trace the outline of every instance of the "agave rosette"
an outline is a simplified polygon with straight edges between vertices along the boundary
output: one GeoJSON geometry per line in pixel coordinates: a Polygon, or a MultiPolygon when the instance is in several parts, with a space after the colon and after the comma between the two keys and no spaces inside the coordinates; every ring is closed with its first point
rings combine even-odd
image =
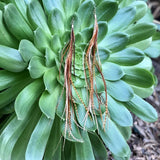
{"type": "Polygon", "coordinates": [[[123,2],[112,0],[44,0],[40,1],[36,0],[9,0],[0,3],[0,68],[1,66],[0,75],[0,115],[3,120],[0,127],[0,159],[7,160],[14,159],[38,160],[43,159],[47,160],[54,159],[84,159],[88,160],[101,159],[107,159],[107,153],[105,146],[110,150],[116,159],[122,158],[129,159],[130,155],[130,150],[126,141],[129,139],[133,122],[130,111],[145,121],[152,122],[157,119],[157,114],[153,107],[142,99],[147,97],[152,94],[156,78],[154,77],[151,59],[143,53],[150,45],[152,41],[152,36],[155,32],[156,28],[154,24],[141,19],[147,14],[147,5],[141,1],[135,1],[126,7],[123,2]],[[97,40],[93,41],[98,44],[96,48],[96,59],[100,58],[101,63],[97,66],[94,66],[94,90],[93,97],[94,102],[93,114],[89,113],[84,106],[88,107],[89,95],[90,89],[87,91],[87,80],[90,84],[90,70],[85,64],[84,60],[91,41],[95,32],[98,32],[97,40]],[[66,111],[66,89],[65,71],[67,62],[67,54],[72,51],[70,46],[74,47],[75,53],[69,64],[71,64],[69,69],[70,75],[68,82],[71,86],[69,90],[72,94],[69,98],[70,104],[68,114],[66,111]],[[108,107],[104,105],[106,101],[105,92],[105,83],[107,86],[107,91],[108,107]],[[95,28],[96,20],[96,16],[99,30],[95,28]],[[108,108],[109,114],[106,113],[108,108]],[[106,120],[105,125],[102,123],[106,120]]]}

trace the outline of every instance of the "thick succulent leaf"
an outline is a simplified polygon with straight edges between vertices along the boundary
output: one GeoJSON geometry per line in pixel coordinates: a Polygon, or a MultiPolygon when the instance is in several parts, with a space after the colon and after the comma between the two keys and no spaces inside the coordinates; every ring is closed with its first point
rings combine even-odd
{"type": "Polygon", "coordinates": [[[122,66],[130,66],[135,65],[141,62],[144,58],[144,53],[140,50],[136,48],[127,48],[123,50],[113,54],[111,54],[108,60],[108,61],[118,64],[122,66]]]}
{"type": "MultiPolygon", "coordinates": [[[[56,34],[52,37],[51,42],[51,47],[56,54],[62,47],[61,41],[58,35],[56,34]]],[[[60,52],[59,51],[59,53],[60,53],[60,52]]]]}
{"type": "Polygon", "coordinates": [[[21,40],[19,46],[19,51],[21,55],[22,56],[24,61],[27,62],[29,62],[32,57],[34,56],[38,56],[42,57],[43,55],[34,45],[33,43],[29,41],[24,39],[25,40],[21,40]]]}
{"type": "Polygon", "coordinates": [[[143,120],[149,122],[153,122],[157,120],[158,116],[156,110],[148,103],[138,96],[135,95],[133,99],[131,101],[124,104],[127,108],[137,116],[143,120]]]}
{"type": "Polygon", "coordinates": [[[44,53],[46,48],[50,48],[50,40],[49,36],[47,36],[45,32],[40,28],[37,28],[34,32],[34,43],[36,47],[37,48],[42,52],[44,53]]]}
{"type": "Polygon", "coordinates": [[[90,133],[89,136],[91,143],[93,151],[95,158],[95,160],[107,160],[107,151],[102,141],[98,136],[98,135],[94,133],[90,133]]]}
{"type": "Polygon", "coordinates": [[[53,10],[49,16],[49,24],[52,34],[56,34],[55,33],[59,34],[60,37],[64,32],[64,19],[62,14],[60,10],[56,8],[54,9],[53,10]]]}
{"type": "Polygon", "coordinates": [[[40,98],[39,103],[39,105],[41,110],[47,117],[48,118],[53,119],[54,121],[55,116],[55,112],[57,104],[57,102],[60,92],[60,86],[56,86],[54,89],[54,90],[51,94],[46,91],[45,90],[40,98]]]}
{"type": "Polygon", "coordinates": [[[75,143],[75,144],[76,160],[95,160],[93,152],[92,147],[87,131],[82,131],[81,134],[84,140],[84,142],[82,143],[75,143]]]}
{"type": "Polygon", "coordinates": [[[62,159],[60,160],[69,160],[73,159],[76,160],[76,155],[75,144],[68,141],[65,141],[65,147],[63,152],[62,150],[62,159]]]}
{"type": "Polygon", "coordinates": [[[131,27],[124,32],[127,33],[129,36],[129,40],[128,44],[137,43],[135,42],[141,41],[150,37],[155,33],[156,27],[153,23],[140,23],[136,24],[131,27]]]}
{"type": "Polygon", "coordinates": [[[27,14],[30,22],[34,28],[35,30],[38,26],[39,27],[45,31],[47,33],[45,34],[50,34],[50,31],[47,24],[47,20],[45,14],[41,5],[39,1],[32,0],[27,6],[27,14]]]}
{"type": "Polygon", "coordinates": [[[138,21],[140,19],[144,16],[145,16],[146,13],[148,8],[146,2],[140,1],[135,1],[132,3],[131,4],[132,7],[136,7],[136,15],[134,19],[134,21],[138,21]]]}
{"type": "Polygon", "coordinates": [[[98,33],[98,43],[103,40],[107,33],[108,29],[108,27],[107,22],[101,21],[99,22],[98,23],[99,30],[98,33]]]}
{"type": "Polygon", "coordinates": [[[127,47],[133,47],[137,48],[141,50],[144,50],[148,48],[149,47],[150,47],[152,41],[152,37],[149,38],[144,40],[143,40],[133,44],[132,44],[127,47]]]}
{"type": "Polygon", "coordinates": [[[105,63],[107,60],[109,58],[111,51],[105,48],[102,48],[102,47],[100,48],[100,47],[98,48],[98,54],[97,54],[97,58],[98,58],[98,56],[99,56],[100,60],[102,64],[105,63]],[[99,55],[98,55],[99,54],[99,55]]]}
{"type": "Polygon", "coordinates": [[[134,93],[141,97],[142,98],[146,98],[150,96],[151,96],[154,91],[154,86],[153,86],[149,88],[144,88],[131,85],[130,85],[134,91],[134,93]]]}
{"type": "Polygon", "coordinates": [[[84,43],[88,43],[92,37],[93,32],[93,28],[91,27],[89,28],[85,28],[85,29],[81,31],[81,33],[83,40],[84,43]]]}
{"type": "Polygon", "coordinates": [[[150,47],[148,48],[144,51],[148,56],[152,58],[156,58],[160,56],[160,40],[156,40],[152,42],[150,47]]]}
{"type": "Polygon", "coordinates": [[[28,24],[19,12],[17,8],[11,3],[5,6],[4,16],[4,19],[6,23],[7,27],[12,34],[19,40],[23,39],[27,39],[25,38],[32,40],[33,36],[33,33],[29,25],[28,24]]]}
{"type": "Polygon", "coordinates": [[[125,73],[124,77],[122,79],[126,82],[132,85],[139,86],[137,87],[147,88],[151,87],[154,83],[154,78],[151,72],[148,71],[144,69],[140,68],[123,68],[123,69],[125,73]]]}
{"type": "Polygon", "coordinates": [[[96,128],[96,123],[92,118],[91,120],[91,115],[86,116],[87,114],[86,110],[84,106],[85,105],[80,104],[76,106],[78,107],[77,108],[76,113],[77,119],[80,125],[84,128],[91,131],[95,131],[97,127],[96,128]]]}
{"type": "Polygon", "coordinates": [[[136,12],[136,11],[135,7],[127,7],[123,8],[119,10],[118,11],[114,17],[108,22],[109,33],[113,33],[113,32],[122,30],[128,27],[132,22],[135,16],[136,12]]]}
{"type": "Polygon", "coordinates": [[[105,129],[104,131],[103,125],[100,118],[99,119],[99,131],[100,137],[101,137],[103,141],[112,153],[115,155],[125,157],[123,156],[127,156],[130,151],[129,147],[126,142],[124,138],[114,123],[115,122],[112,122],[108,117],[107,121],[108,121],[106,125],[105,124],[105,129]],[[118,141],[118,146],[117,144],[118,141]]]}
{"type": "Polygon", "coordinates": [[[37,79],[39,80],[36,80],[24,88],[19,94],[16,99],[15,104],[15,111],[17,115],[18,119],[22,120],[26,117],[28,112],[30,111],[32,107],[34,108],[33,104],[34,104],[37,99],[40,95],[43,90],[43,84],[41,79],[37,79]]]}
{"type": "Polygon", "coordinates": [[[120,66],[116,64],[108,62],[104,63],[102,65],[102,71],[105,79],[108,80],[114,81],[119,80],[123,77],[124,73],[120,66]]]}
{"type": "Polygon", "coordinates": [[[54,67],[46,71],[43,77],[43,79],[45,86],[45,90],[47,90],[50,94],[54,92],[55,88],[56,85],[57,87],[57,79],[58,71],[56,67],[54,67]]]}
{"type": "Polygon", "coordinates": [[[45,63],[47,67],[51,67],[55,66],[55,59],[56,55],[50,48],[46,48],[45,53],[45,63]]]}
{"type": "Polygon", "coordinates": [[[83,28],[87,27],[91,26],[94,22],[94,13],[93,15],[94,11],[94,4],[92,0],[86,0],[88,1],[84,1],[80,6],[81,7],[79,7],[77,12],[79,17],[81,21],[81,29],[85,29],[83,28]],[[86,15],[88,16],[83,16],[86,15]]]}
{"type": "MultiPolygon", "coordinates": [[[[17,141],[13,149],[12,154],[12,156],[11,154],[13,160],[15,159],[19,160],[17,159],[25,160],[25,154],[28,143],[32,133],[40,117],[41,113],[39,110],[35,110],[37,111],[31,111],[33,112],[32,115],[30,122],[28,123],[25,129],[22,134],[17,141]]],[[[37,106],[36,106],[37,108],[39,107],[37,106]]]]}
{"type": "Polygon", "coordinates": [[[61,138],[60,123],[60,119],[57,117],[56,116],[50,133],[50,137],[49,137],[45,152],[44,156],[44,160],[61,160],[61,138]]]}
{"type": "Polygon", "coordinates": [[[18,50],[8,47],[0,45],[0,67],[6,70],[13,72],[18,72],[23,71],[26,67],[27,65],[23,60],[19,52],[18,51],[18,50]]]}
{"type": "Polygon", "coordinates": [[[0,110],[0,114],[4,115],[5,114],[10,114],[14,112],[14,103],[13,102],[7,105],[1,109],[0,110]]]}
{"type": "Polygon", "coordinates": [[[33,116],[34,115],[35,117],[34,112],[36,110],[33,110],[33,113],[28,113],[26,117],[27,118],[22,121],[18,120],[16,116],[14,116],[14,117],[8,124],[3,131],[0,136],[0,159],[6,160],[11,159],[11,157],[12,151],[17,141],[25,129],[26,127],[29,123],[33,116]]]}
{"type": "Polygon", "coordinates": [[[70,127],[67,123],[66,125],[66,122],[62,120],[61,123],[61,132],[65,139],[70,140],[68,141],[83,143],[84,141],[82,138],[81,134],[78,127],[76,123],[76,119],[75,121],[74,116],[71,110],[71,117],[70,121],[71,125],[70,123],[71,126],[70,127]]]}
{"type": "Polygon", "coordinates": [[[63,11],[63,3],[62,2],[63,0],[56,1],[50,0],[42,0],[43,4],[44,7],[47,14],[51,13],[51,11],[55,8],[59,9],[59,10],[63,11]]]}
{"type": "Polygon", "coordinates": [[[18,46],[18,42],[17,41],[14,37],[10,35],[6,28],[4,24],[3,18],[3,14],[1,10],[0,12],[0,36],[1,34],[0,39],[0,44],[3,45],[10,47],[16,48],[18,46]]]}
{"type": "Polygon", "coordinates": [[[42,160],[44,155],[45,150],[49,137],[53,122],[53,120],[49,119],[44,115],[42,115],[33,132],[29,141],[26,152],[25,157],[26,160],[42,160]]]}
{"type": "Polygon", "coordinates": [[[47,69],[45,65],[45,60],[42,58],[37,56],[33,56],[35,57],[32,57],[30,62],[29,65],[28,69],[31,77],[34,79],[36,79],[42,76],[43,76],[43,75],[47,69]]]}
{"type": "Polygon", "coordinates": [[[151,71],[153,67],[151,58],[150,58],[147,56],[145,56],[143,60],[143,61],[138,64],[133,66],[133,68],[141,68],[146,70],[151,71]]]}
{"type": "Polygon", "coordinates": [[[107,90],[109,94],[110,95],[116,99],[116,100],[120,101],[124,102],[122,101],[126,102],[133,98],[133,93],[134,95],[132,88],[123,81],[121,80],[113,82],[107,81],[106,82],[107,86],[107,90]]]}
{"type": "Polygon", "coordinates": [[[61,93],[58,99],[57,110],[56,108],[56,113],[59,117],[61,119],[65,120],[65,97],[66,99],[65,95],[65,91],[62,89],[61,93]]]}
{"type": "Polygon", "coordinates": [[[110,35],[105,37],[99,44],[100,47],[105,47],[114,52],[121,50],[126,47],[126,46],[128,42],[129,38],[128,34],[123,34],[125,33],[116,32],[118,33],[114,33],[110,35]]]}
{"type": "Polygon", "coordinates": [[[78,8],[80,4],[80,0],[64,0],[64,9],[65,15],[66,17],[70,17],[78,8]]]}
{"type": "Polygon", "coordinates": [[[124,127],[127,126],[131,126],[133,125],[133,121],[132,117],[130,113],[122,104],[115,100],[110,96],[108,94],[108,107],[110,116],[113,121],[117,124],[124,127]]]}
{"type": "MultiPolygon", "coordinates": [[[[77,13],[75,13],[69,17],[67,21],[67,24],[65,24],[65,29],[69,30],[70,31],[71,29],[72,23],[74,27],[74,32],[76,37],[77,35],[77,34],[80,30],[81,26],[81,22],[80,18],[79,18],[77,13]]],[[[81,41],[80,40],[76,38],[76,43],[78,43],[78,41],[83,42],[81,41]]]]}
{"type": "Polygon", "coordinates": [[[12,0],[12,1],[16,6],[21,13],[24,19],[28,22],[27,13],[26,15],[27,10],[27,7],[25,3],[25,0],[12,0]]]}
{"type": "Polygon", "coordinates": [[[0,93],[0,108],[4,107],[14,101],[19,92],[31,81],[30,78],[25,78],[19,82],[18,80],[18,83],[7,89],[0,93]]]}
{"type": "Polygon", "coordinates": [[[0,91],[3,91],[1,90],[6,89],[14,85],[19,82],[23,79],[26,78],[26,74],[27,76],[29,75],[25,73],[27,72],[24,72],[17,74],[7,71],[3,70],[0,70],[0,91]]]}
{"type": "Polygon", "coordinates": [[[132,132],[131,127],[124,127],[117,125],[118,128],[121,133],[125,139],[126,141],[130,139],[131,135],[132,132]]]}
{"type": "Polygon", "coordinates": [[[118,3],[116,1],[112,0],[104,0],[97,6],[96,11],[98,21],[109,21],[116,13],[118,9],[118,3]]]}

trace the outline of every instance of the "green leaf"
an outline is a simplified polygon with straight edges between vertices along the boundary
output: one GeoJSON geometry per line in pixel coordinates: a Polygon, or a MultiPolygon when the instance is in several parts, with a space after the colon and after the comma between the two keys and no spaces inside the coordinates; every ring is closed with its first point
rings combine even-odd
{"type": "Polygon", "coordinates": [[[40,57],[35,56],[31,58],[28,69],[31,77],[34,79],[36,79],[42,76],[43,76],[43,75],[47,69],[45,66],[45,60],[44,59],[40,57]]]}
{"type": "Polygon", "coordinates": [[[80,0],[64,0],[63,4],[64,2],[64,12],[66,17],[71,17],[69,16],[73,15],[80,5],[80,0]]]}
{"type": "Polygon", "coordinates": [[[63,0],[56,1],[50,0],[42,0],[43,4],[44,7],[47,14],[50,14],[53,9],[56,8],[62,11],[63,11],[63,2],[62,4],[63,0]]]}
{"type": "Polygon", "coordinates": [[[133,93],[134,95],[132,88],[127,84],[123,81],[121,80],[113,82],[107,81],[106,82],[107,86],[107,90],[109,94],[110,95],[115,98],[115,99],[119,101],[126,102],[133,98],[133,93]]]}
{"type": "Polygon", "coordinates": [[[34,56],[38,56],[42,57],[43,55],[34,45],[33,43],[29,41],[24,39],[25,40],[21,40],[19,46],[19,51],[25,62],[29,62],[32,57],[34,56]]]}
{"type": "Polygon", "coordinates": [[[116,1],[112,0],[104,0],[97,6],[96,11],[98,21],[109,21],[116,13],[118,9],[118,3],[116,1]]]}
{"type": "Polygon", "coordinates": [[[57,53],[57,52],[60,53],[60,49],[62,49],[62,46],[60,38],[58,34],[56,34],[52,37],[51,42],[51,47],[54,52],[57,53]]]}
{"type": "Polygon", "coordinates": [[[50,48],[46,48],[45,55],[45,63],[47,67],[51,67],[55,66],[55,59],[56,55],[50,48]]]}
{"type": "Polygon", "coordinates": [[[34,32],[34,41],[35,47],[39,49],[40,51],[44,53],[46,48],[50,48],[50,40],[51,38],[45,34],[45,33],[41,28],[37,28],[34,32]]]}
{"type": "Polygon", "coordinates": [[[71,126],[69,126],[68,122],[66,125],[66,121],[63,121],[62,119],[61,124],[61,132],[65,139],[69,140],[69,141],[82,143],[85,141],[83,140],[78,127],[76,123],[75,122],[75,121],[72,109],[70,107],[71,113],[70,121],[71,125],[70,123],[71,126]]]}
{"type": "Polygon", "coordinates": [[[51,14],[49,16],[49,24],[52,34],[57,34],[55,33],[59,34],[60,37],[64,32],[64,19],[62,14],[61,11],[56,8],[51,12],[51,14]]]}
{"type": "Polygon", "coordinates": [[[144,22],[146,23],[139,23],[134,25],[125,31],[125,34],[126,32],[129,36],[129,40],[128,44],[130,44],[138,42],[146,39],[150,37],[155,33],[156,27],[153,23],[148,23],[144,22]]]}
{"type": "Polygon", "coordinates": [[[133,120],[131,115],[129,111],[119,102],[115,100],[110,96],[108,94],[108,107],[110,116],[113,121],[117,124],[124,127],[128,126],[132,126],[133,124],[133,120]]]}
{"type": "Polygon", "coordinates": [[[138,64],[133,66],[132,68],[141,68],[146,70],[151,71],[153,67],[151,58],[150,58],[147,56],[145,56],[143,60],[143,61],[138,64]]]}
{"type": "Polygon", "coordinates": [[[114,52],[121,50],[125,48],[128,42],[129,37],[128,34],[120,33],[121,32],[117,33],[119,32],[115,33],[114,33],[110,35],[105,37],[99,44],[100,47],[105,47],[114,52]]]}
{"type": "Polygon", "coordinates": [[[85,29],[81,31],[81,33],[83,40],[84,43],[88,43],[92,37],[93,33],[93,28],[91,27],[89,28],[85,28],[85,29]]]}
{"type": "Polygon", "coordinates": [[[149,57],[154,58],[158,58],[160,55],[160,40],[154,40],[151,44],[151,46],[144,51],[149,57]]]}
{"type": "Polygon", "coordinates": [[[78,108],[74,110],[76,110],[75,113],[76,111],[76,116],[79,123],[82,127],[90,131],[95,131],[97,127],[96,128],[96,124],[95,120],[91,119],[91,114],[87,116],[86,117],[87,113],[86,110],[83,104],[78,104],[77,107],[78,108]]]}
{"type": "Polygon", "coordinates": [[[3,19],[3,14],[1,10],[0,13],[0,36],[1,34],[0,39],[0,44],[3,45],[10,47],[16,48],[18,46],[18,42],[17,41],[14,37],[10,35],[5,26],[3,19]]]}
{"type": "Polygon", "coordinates": [[[132,133],[131,128],[132,127],[124,127],[117,125],[117,127],[125,139],[126,141],[130,139],[132,133]]]}
{"type": "Polygon", "coordinates": [[[91,144],[87,131],[82,131],[81,133],[84,140],[84,143],[75,143],[75,144],[76,160],[95,160],[91,144]]]}
{"type": "Polygon", "coordinates": [[[25,3],[25,0],[12,0],[12,3],[16,4],[15,5],[21,13],[21,14],[27,23],[29,23],[26,12],[27,12],[27,7],[25,3]]]}
{"type": "MultiPolygon", "coordinates": [[[[10,87],[14,85],[19,82],[26,77],[26,72],[24,72],[17,74],[3,70],[0,70],[0,91],[1,91],[10,87]]],[[[27,75],[28,77],[28,74],[27,75]]]]}
{"type": "Polygon", "coordinates": [[[150,47],[152,41],[152,37],[151,36],[150,38],[143,40],[133,44],[132,44],[127,47],[133,47],[143,50],[148,49],[146,48],[150,47]]]}
{"type": "Polygon", "coordinates": [[[19,92],[29,83],[31,82],[31,79],[29,78],[24,77],[21,81],[17,81],[19,82],[13,85],[13,86],[7,89],[0,93],[0,108],[2,108],[14,101],[19,92]]]}
{"type": "MultiPolygon", "coordinates": [[[[102,64],[106,62],[110,55],[111,51],[105,48],[99,47],[98,50],[100,60],[102,64]]],[[[98,54],[96,55],[97,57],[98,59],[98,54]]]]}
{"type": "Polygon", "coordinates": [[[27,12],[28,18],[34,29],[34,30],[38,27],[40,27],[45,33],[46,31],[46,34],[50,35],[50,31],[47,24],[47,19],[44,12],[42,7],[39,1],[32,0],[27,6],[27,12]]]}
{"type": "Polygon", "coordinates": [[[108,60],[110,62],[112,62],[118,64],[122,66],[130,66],[135,65],[141,62],[144,58],[144,53],[140,50],[136,48],[127,48],[123,50],[113,54],[110,54],[110,56],[108,60]]]}
{"type": "MultiPolygon", "coordinates": [[[[32,133],[40,117],[41,113],[39,110],[37,111],[32,111],[32,115],[31,120],[30,120],[22,134],[17,141],[13,149],[12,154],[12,159],[16,159],[19,160],[17,159],[25,160],[25,154],[28,143],[32,133]],[[22,152],[19,152],[20,151],[22,152]]],[[[37,106],[36,106],[37,108],[39,107],[37,106]]]]}
{"type": "Polygon", "coordinates": [[[47,90],[50,94],[54,92],[55,88],[56,85],[57,87],[57,79],[58,71],[56,67],[54,67],[46,71],[43,77],[43,79],[45,86],[45,90],[47,90]]]}
{"type": "Polygon", "coordinates": [[[22,120],[25,119],[25,118],[27,114],[31,109],[31,108],[35,107],[33,105],[42,92],[44,87],[43,86],[42,80],[41,79],[37,79],[39,80],[36,80],[24,88],[19,94],[16,99],[15,104],[15,111],[17,115],[18,119],[22,120]]]}
{"type": "Polygon", "coordinates": [[[134,19],[136,12],[136,11],[135,7],[124,7],[126,8],[119,9],[115,16],[108,22],[109,33],[112,33],[116,31],[120,31],[125,29],[126,28],[131,24],[134,19]]]}
{"type": "Polygon", "coordinates": [[[136,94],[142,98],[146,98],[150,96],[151,96],[151,95],[154,91],[154,86],[153,86],[149,88],[144,88],[131,85],[130,85],[132,88],[135,94],[136,94]]]}
{"type": "Polygon", "coordinates": [[[98,33],[98,43],[103,40],[106,35],[107,35],[108,27],[107,22],[101,21],[99,22],[98,23],[99,30],[98,33]]]}
{"type": "Polygon", "coordinates": [[[90,133],[89,136],[91,143],[94,155],[96,160],[107,160],[107,151],[102,141],[98,136],[96,133],[90,133]]]}
{"type": "Polygon", "coordinates": [[[29,141],[26,152],[25,157],[26,160],[39,160],[43,159],[44,154],[47,143],[47,141],[48,141],[52,126],[53,122],[53,120],[48,119],[46,116],[42,115],[33,132],[29,141]]]}
{"type": "Polygon", "coordinates": [[[57,117],[56,116],[50,133],[50,137],[49,137],[45,152],[44,156],[44,160],[61,160],[61,138],[60,123],[60,119],[57,117]]]}
{"type": "Polygon", "coordinates": [[[147,88],[151,87],[154,83],[154,79],[152,73],[144,69],[140,68],[123,68],[123,69],[125,73],[124,77],[122,79],[126,82],[132,85],[139,86],[137,87],[147,88]]]}
{"type": "Polygon", "coordinates": [[[29,124],[31,119],[32,119],[33,115],[33,114],[35,110],[34,109],[32,114],[32,112],[27,114],[26,120],[25,118],[24,121],[20,121],[16,119],[18,118],[15,116],[14,117],[7,125],[3,131],[0,136],[0,159],[2,159],[6,160],[11,159],[11,157],[12,151],[17,141],[25,129],[28,124],[29,124]]]}
{"type": "Polygon", "coordinates": [[[139,1],[135,1],[129,5],[133,6],[131,7],[136,7],[136,15],[134,19],[134,21],[137,21],[143,17],[144,17],[147,11],[148,7],[146,3],[147,2],[139,1]]]}
{"type": "Polygon", "coordinates": [[[107,62],[105,63],[103,63],[102,66],[102,71],[105,79],[108,80],[114,81],[119,80],[123,77],[124,74],[123,71],[120,66],[113,63],[107,62]]]}
{"type": "Polygon", "coordinates": [[[92,0],[87,0],[89,1],[85,1],[79,6],[81,7],[79,7],[77,12],[79,17],[81,21],[81,30],[87,27],[90,27],[93,23],[94,25],[94,13],[93,15],[94,11],[94,4],[92,0]],[[84,16],[85,15],[87,16],[84,16]]]}
{"type": "Polygon", "coordinates": [[[4,46],[0,45],[0,67],[6,70],[13,72],[18,72],[23,71],[26,67],[27,64],[24,62],[21,56],[18,51],[18,50],[4,46]]]}
{"type": "Polygon", "coordinates": [[[114,123],[108,118],[107,121],[108,121],[106,125],[105,126],[105,132],[103,126],[103,125],[100,118],[98,119],[99,125],[99,131],[100,137],[101,137],[103,141],[109,149],[114,155],[120,156],[124,157],[122,156],[127,156],[130,151],[129,147],[126,142],[124,138],[114,123]],[[118,141],[118,146],[117,144],[118,141]]]}
{"type": "Polygon", "coordinates": [[[44,116],[48,116],[46,117],[54,120],[55,116],[55,112],[57,104],[57,101],[59,96],[60,90],[60,86],[56,86],[54,89],[54,90],[51,94],[46,91],[44,91],[40,98],[39,103],[39,104],[41,111],[46,115],[44,116]]]}
{"type": "Polygon", "coordinates": [[[33,33],[29,25],[28,24],[19,12],[17,8],[11,3],[5,6],[4,17],[5,22],[7,26],[7,27],[9,30],[18,40],[24,39],[28,38],[26,39],[32,40],[33,36],[33,33]]]}
{"type": "Polygon", "coordinates": [[[147,122],[155,122],[158,118],[158,116],[156,110],[148,103],[138,96],[135,95],[133,99],[131,101],[124,104],[127,108],[137,116],[143,120],[147,122]]]}

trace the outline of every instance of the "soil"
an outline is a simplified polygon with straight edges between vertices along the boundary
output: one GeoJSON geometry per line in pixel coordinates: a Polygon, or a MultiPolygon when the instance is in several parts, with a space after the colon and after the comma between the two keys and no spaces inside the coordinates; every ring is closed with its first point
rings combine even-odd
{"type": "MultiPolygon", "coordinates": [[[[131,155],[131,159],[129,160],[160,160],[160,58],[158,58],[152,60],[154,68],[155,68],[155,74],[157,75],[158,83],[157,87],[156,87],[154,92],[149,98],[145,99],[156,109],[159,116],[158,121],[157,121],[154,123],[147,123],[139,119],[138,117],[134,116],[134,125],[132,128],[132,133],[131,138],[128,143],[130,147],[132,152],[131,155]]],[[[160,0],[150,0],[149,2],[149,6],[151,9],[152,10],[155,21],[159,23],[160,25],[160,0]]]]}

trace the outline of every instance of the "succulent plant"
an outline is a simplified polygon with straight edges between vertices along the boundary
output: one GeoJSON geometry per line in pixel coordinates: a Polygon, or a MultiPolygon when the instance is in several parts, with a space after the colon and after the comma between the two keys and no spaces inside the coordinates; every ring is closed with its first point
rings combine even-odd
{"type": "Polygon", "coordinates": [[[103,0],[14,0],[0,1],[0,68],[0,114],[1,118],[0,131],[0,160],[51,160],[55,159],[62,160],[66,159],[71,160],[103,160],[107,159],[107,147],[111,152],[115,159],[129,159],[130,155],[130,149],[126,141],[129,139],[133,122],[130,111],[146,122],[152,122],[157,120],[157,114],[155,110],[152,106],[142,99],[147,97],[152,94],[156,82],[156,78],[153,73],[153,69],[151,59],[145,54],[145,50],[149,47],[152,41],[152,37],[156,30],[156,26],[143,18],[147,13],[147,6],[145,2],[139,1],[103,0]]]}

